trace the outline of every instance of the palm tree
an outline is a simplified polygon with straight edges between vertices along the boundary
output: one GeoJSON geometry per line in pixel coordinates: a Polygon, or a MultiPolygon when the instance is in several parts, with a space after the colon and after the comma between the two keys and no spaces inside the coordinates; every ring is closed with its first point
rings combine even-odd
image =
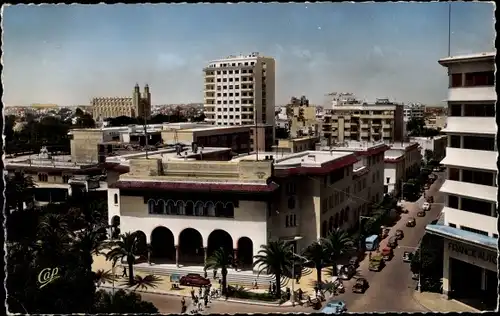
{"type": "Polygon", "coordinates": [[[220,269],[222,276],[221,282],[222,288],[222,294],[225,295],[227,294],[227,281],[228,267],[232,267],[231,266],[233,262],[233,258],[231,254],[221,247],[213,252],[213,254],[209,257],[208,257],[204,267],[205,271],[210,269],[215,270],[220,269]]]}
{"type": "Polygon", "coordinates": [[[162,280],[161,278],[155,275],[150,274],[143,277],[139,275],[135,276],[132,284],[128,283],[130,282],[125,282],[124,284],[135,288],[132,290],[136,291],[138,289],[146,290],[149,288],[156,288],[158,285],[162,280]]]}
{"type": "Polygon", "coordinates": [[[116,241],[112,241],[107,244],[107,247],[111,249],[106,255],[106,259],[113,261],[113,266],[115,266],[117,262],[123,260],[125,258],[128,265],[129,273],[129,279],[128,283],[133,285],[134,283],[133,265],[135,261],[135,257],[138,252],[139,236],[135,233],[127,233],[120,235],[120,240],[116,241]]]}
{"type": "Polygon", "coordinates": [[[105,271],[102,269],[97,270],[99,271],[93,272],[94,278],[94,280],[97,286],[100,286],[101,284],[110,283],[117,280],[116,276],[109,270],[105,271]]]}
{"type": "Polygon", "coordinates": [[[337,260],[343,255],[349,251],[353,249],[354,245],[353,241],[348,234],[348,233],[338,228],[336,228],[328,234],[326,238],[324,238],[324,244],[326,252],[328,256],[328,260],[332,266],[332,272],[333,276],[337,276],[337,260]]]}
{"type": "Polygon", "coordinates": [[[277,299],[281,297],[281,276],[286,274],[290,270],[293,263],[293,255],[291,245],[281,240],[277,241],[272,241],[265,245],[261,245],[261,250],[254,256],[255,260],[253,266],[260,266],[259,274],[264,270],[274,275],[277,288],[276,295],[277,299]]]}
{"type": "Polygon", "coordinates": [[[77,231],[74,246],[75,250],[82,252],[82,256],[84,260],[83,264],[87,269],[92,270],[93,256],[103,254],[103,250],[108,246],[103,242],[106,238],[106,230],[104,226],[90,223],[83,229],[78,232],[77,231]]]}
{"type": "Polygon", "coordinates": [[[18,211],[22,211],[24,202],[28,203],[32,203],[34,199],[33,190],[36,186],[31,176],[26,176],[21,172],[17,172],[12,176],[7,177],[6,182],[6,190],[7,210],[9,215],[11,210],[15,209],[18,211]]]}
{"type": "Polygon", "coordinates": [[[326,265],[328,261],[328,255],[324,244],[321,240],[319,241],[315,241],[304,250],[303,256],[313,263],[316,269],[317,275],[317,285],[320,289],[322,285],[322,270],[326,265]]]}

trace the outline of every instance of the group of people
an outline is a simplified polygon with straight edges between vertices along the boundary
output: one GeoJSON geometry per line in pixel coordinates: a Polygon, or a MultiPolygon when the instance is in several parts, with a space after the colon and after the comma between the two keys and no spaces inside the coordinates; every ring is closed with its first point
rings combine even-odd
{"type": "MultiPolygon", "coordinates": [[[[206,287],[200,287],[198,291],[198,295],[197,296],[194,289],[191,290],[191,296],[193,309],[190,311],[193,313],[199,313],[205,309],[210,301],[210,293],[211,285],[210,285],[206,287]]],[[[186,313],[187,309],[187,305],[184,296],[181,301],[181,313],[186,313]]]]}

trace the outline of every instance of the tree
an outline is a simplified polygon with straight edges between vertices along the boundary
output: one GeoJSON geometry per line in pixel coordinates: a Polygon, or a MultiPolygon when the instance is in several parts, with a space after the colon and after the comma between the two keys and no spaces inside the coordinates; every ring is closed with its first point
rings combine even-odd
{"type": "Polygon", "coordinates": [[[102,284],[111,283],[118,280],[118,278],[113,274],[111,270],[104,271],[103,269],[102,269],[97,270],[99,271],[93,272],[95,282],[98,287],[102,284]]]}
{"type": "Polygon", "coordinates": [[[103,290],[100,290],[95,293],[95,302],[91,314],[132,314],[136,313],[147,314],[155,314],[159,313],[158,309],[151,303],[146,301],[142,301],[140,295],[134,292],[127,292],[123,290],[119,290],[113,294],[111,294],[103,290]]]}
{"type": "Polygon", "coordinates": [[[409,135],[414,136],[421,136],[423,133],[425,126],[425,122],[423,118],[411,118],[407,123],[406,127],[409,135]]]}
{"type": "Polygon", "coordinates": [[[268,274],[274,275],[277,288],[276,297],[280,299],[281,293],[281,277],[290,271],[293,261],[293,255],[291,245],[280,240],[278,241],[271,241],[266,245],[261,245],[261,250],[254,256],[255,260],[253,265],[260,268],[259,273],[266,270],[268,274]]]}
{"type": "Polygon", "coordinates": [[[159,283],[160,283],[162,279],[160,277],[150,274],[143,277],[139,275],[136,275],[132,284],[128,283],[130,282],[126,282],[124,283],[130,287],[134,287],[134,291],[135,291],[139,288],[145,290],[149,288],[156,288],[159,283]]]}
{"type": "Polygon", "coordinates": [[[328,234],[326,238],[324,238],[324,244],[325,250],[328,256],[328,260],[332,266],[332,270],[333,276],[337,276],[337,260],[343,256],[344,254],[353,249],[354,245],[353,241],[348,234],[344,231],[338,228],[336,228],[328,234]]]}
{"type": "Polygon", "coordinates": [[[221,283],[222,287],[222,294],[227,296],[227,281],[228,267],[232,267],[233,259],[232,255],[228,253],[225,249],[221,247],[220,249],[215,250],[213,254],[208,258],[204,268],[207,270],[214,270],[221,269],[222,279],[221,283]]]}
{"type": "Polygon", "coordinates": [[[275,134],[277,139],[288,139],[290,135],[289,131],[285,128],[277,127],[275,129],[275,134]]]}
{"type": "Polygon", "coordinates": [[[6,198],[7,214],[10,214],[10,211],[15,209],[20,212],[24,209],[24,203],[29,204],[33,203],[34,197],[34,192],[33,190],[36,186],[31,176],[26,176],[21,172],[17,172],[12,176],[8,176],[6,180],[6,198]]]}
{"type": "Polygon", "coordinates": [[[139,236],[135,233],[126,233],[119,236],[121,240],[109,242],[108,247],[112,248],[106,255],[107,260],[113,261],[113,266],[116,266],[117,261],[125,259],[128,266],[129,274],[129,284],[134,286],[134,282],[133,263],[134,265],[136,255],[139,253],[139,236]]]}
{"type": "Polygon", "coordinates": [[[313,263],[316,269],[317,277],[317,285],[320,289],[322,285],[322,269],[327,265],[328,255],[324,244],[321,240],[319,241],[315,241],[304,250],[303,256],[313,263]]]}
{"type": "Polygon", "coordinates": [[[434,157],[434,152],[432,150],[428,149],[426,149],[424,154],[424,158],[426,163],[429,164],[430,162],[434,157]]]}

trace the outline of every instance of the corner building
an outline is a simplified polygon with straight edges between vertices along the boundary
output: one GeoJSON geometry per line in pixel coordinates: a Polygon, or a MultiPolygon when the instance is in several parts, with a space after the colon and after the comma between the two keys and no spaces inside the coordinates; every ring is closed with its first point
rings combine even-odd
{"type": "Polygon", "coordinates": [[[366,215],[372,202],[382,198],[383,186],[383,156],[388,147],[384,144],[359,152],[309,151],[275,157],[273,153],[262,153],[244,156],[225,161],[208,161],[183,158],[184,154],[129,159],[129,173],[122,175],[108,190],[108,204],[110,224],[118,224],[121,232],[140,232],[144,243],[151,243],[153,250],[152,256],[153,262],[181,266],[201,266],[214,250],[222,247],[232,252],[239,261],[241,270],[252,270],[253,256],[257,254],[261,246],[271,240],[294,240],[300,237],[295,246],[300,250],[338,226],[345,229],[356,227],[360,215],[366,215]],[[356,167],[360,160],[369,160],[373,169],[380,170],[377,177],[368,176],[370,167],[356,167]]]}
{"type": "Polygon", "coordinates": [[[497,181],[498,171],[496,163],[498,154],[495,139],[497,131],[495,120],[495,106],[497,98],[494,85],[495,53],[482,53],[471,55],[449,57],[439,60],[440,64],[448,69],[449,78],[448,103],[448,121],[444,131],[448,137],[448,145],[446,149],[446,156],[441,163],[447,167],[447,178],[440,190],[445,196],[444,224],[427,225],[426,232],[444,237],[443,292],[449,297],[471,304],[480,302],[490,309],[496,309],[498,298],[497,290],[498,284],[497,261],[498,227],[497,214],[497,181]]]}

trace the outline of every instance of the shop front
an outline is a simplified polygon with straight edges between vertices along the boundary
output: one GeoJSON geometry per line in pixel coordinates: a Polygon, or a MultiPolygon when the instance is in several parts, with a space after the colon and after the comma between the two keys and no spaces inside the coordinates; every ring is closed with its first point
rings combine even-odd
{"type": "Polygon", "coordinates": [[[455,299],[482,310],[496,309],[498,297],[497,290],[498,285],[497,266],[497,252],[489,247],[482,247],[452,239],[445,239],[444,250],[443,283],[443,293],[450,298],[455,299]]]}

